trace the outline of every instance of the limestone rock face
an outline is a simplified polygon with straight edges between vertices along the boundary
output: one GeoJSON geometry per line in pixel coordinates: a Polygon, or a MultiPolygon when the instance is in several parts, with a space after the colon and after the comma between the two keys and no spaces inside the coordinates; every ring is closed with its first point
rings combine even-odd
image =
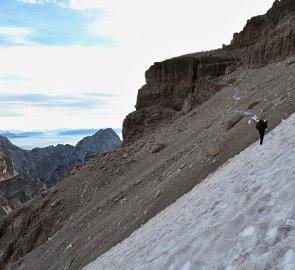
{"type": "Polygon", "coordinates": [[[2,181],[12,177],[14,174],[14,168],[12,162],[12,160],[8,157],[4,156],[0,148],[0,181],[2,181]]]}
{"type": "Polygon", "coordinates": [[[241,52],[241,59],[246,66],[255,67],[263,66],[273,62],[283,60],[295,53],[295,2],[292,0],[282,0],[280,1],[275,1],[271,9],[264,15],[254,17],[248,21],[242,32],[235,34],[230,47],[235,49],[239,48],[241,52]]]}
{"type": "Polygon", "coordinates": [[[217,50],[208,53],[204,53],[179,57],[156,63],[147,70],[145,74],[146,79],[146,83],[138,92],[136,106],[136,111],[128,115],[125,119],[123,125],[123,138],[124,142],[136,139],[146,133],[154,129],[157,125],[165,120],[169,119],[179,111],[183,109],[186,98],[193,95],[193,98],[197,104],[201,104],[213,94],[220,90],[222,86],[217,79],[219,76],[224,75],[226,68],[230,65],[236,65],[237,58],[225,51],[217,50]]]}
{"type": "Polygon", "coordinates": [[[12,144],[7,138],[0,136],[0,147],[5,155],[11,158],[16,170],[18,173],[27,172],[31,175],[33,179],[39,179],[44,182],[46,182],[50,185],[55,184],[62,175],[73,166],[84,162],[103,152],[110,151],[118,147],[121,143],[119,136],[111,129],[107,129],[103,130],[99,130],[94,136],[89,136],[81,140],[76,146],[60,144],[56,146],[51,146],[43,148],[35,148],[29,151],[20,148],[12,144]]]}

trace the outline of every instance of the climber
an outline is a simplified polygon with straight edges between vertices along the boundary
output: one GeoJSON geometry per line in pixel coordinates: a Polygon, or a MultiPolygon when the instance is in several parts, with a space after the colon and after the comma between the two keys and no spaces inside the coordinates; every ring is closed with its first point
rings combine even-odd
{"type": "Polygon", "coordinates": [[[257,124],[256,123],[256,128],[258,131],[260,135],[260,145],[262,145],[265,132],[265,130],[266,130],[268,126],[269,120],[259,120],[257,124]]]}

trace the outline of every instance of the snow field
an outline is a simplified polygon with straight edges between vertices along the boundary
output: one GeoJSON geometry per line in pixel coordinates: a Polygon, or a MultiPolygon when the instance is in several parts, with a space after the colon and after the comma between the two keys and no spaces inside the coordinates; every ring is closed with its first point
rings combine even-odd
{"type": "Polygon", "coordinates": [[[228,270],[239,269],[271,269],[294,270],[295,264],[295,113],[264,137],[264,144],[260,146],[258,140],[248,148],[222,166],[214,173],[209,176],[192,190],[160,213],[136,231],[129,237],[84,268],[85,270],[128,269],[186,270],[199,269],[224,269],[228,270]]]}

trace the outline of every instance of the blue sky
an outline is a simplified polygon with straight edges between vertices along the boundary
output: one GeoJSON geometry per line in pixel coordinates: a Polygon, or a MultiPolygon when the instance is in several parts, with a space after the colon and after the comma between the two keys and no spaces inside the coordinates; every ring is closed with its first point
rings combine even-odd
{"type": "Polygon", "coordinates": [[[155,62],[180,55],[205,50],[220,48],[223,43],[228,44],[234,32],[241,31],[247,20],[252,16],[265,13],[272,5],[271,0],[226,0],[222,1],[210,0],[83,0],[0,0],[0,114],[1,130],[33,130],[67,128],[88,128],[121,127],[124,117],[134,109],[138,89],[145,83],[144,72],[155,62]]]}
{"type": "Polygon", "coordinates": [[[1,0],[0,5],[0,46],[6,46],[51,45],[58,45],[67,46],[71,45],[94,46],[113,47],[118,46],[118,42],[114,38],[92,33],[88,28],[89,24],[102,20],[106,15],[104,9],[84,10],[76,10],[66,6],[67,1],[54,1],[35,3],[35,1],[29,2],[25,1],[5,0],[1,0]]]}

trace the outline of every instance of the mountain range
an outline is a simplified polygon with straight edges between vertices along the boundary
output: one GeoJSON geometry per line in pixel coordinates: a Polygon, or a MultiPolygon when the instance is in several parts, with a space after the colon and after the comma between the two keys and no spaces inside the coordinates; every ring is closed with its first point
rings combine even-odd
{"type": "Polygon", "coordinates": [[[83,163],[101,153],[113,150],[121,144],[121,141],[118,135],[111,129],[98,130],[94,135],[83,138],[76,146],[60,144],[56,146],[50,146],[43,148],[35,148],[31,150],[24,150],[12,144],[6,137],[0,136],[0,148],[6,157],[11,158],[15,169],[17,173],[28,172],[33,179],[38,179],[50,185],[54,185],[64,173],[74,165],[83,163]]]}
{"type": "MultiPolygon", "coordinates": [[[[8,130],[4,131],[5,130],[0,130],[0,136],[1,136],[9,138],[24,138],[28,137],[45,136],[60,135],[58,136],[73,135],[92,135],[96,133],[99,129],[57,129],[55,130],[34,131],[12,131],[8,130]]],[[[117,134],[121,134],[122,130],[119,128],[115,128],[117,129],[113,129],[117,134]]]]}

